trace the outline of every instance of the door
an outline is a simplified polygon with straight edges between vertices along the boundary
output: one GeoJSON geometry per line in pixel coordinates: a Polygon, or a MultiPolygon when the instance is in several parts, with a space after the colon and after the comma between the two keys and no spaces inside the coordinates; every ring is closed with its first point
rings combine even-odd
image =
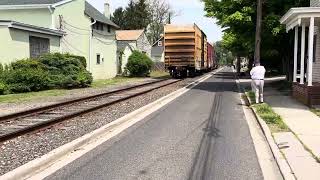
{"type": "Polygon", "coordinates": [[[50,52],[50,42],[48,38],[44,38],[31,36],[29,37],[30,53],[30,58],[37,58],[42,55],[50,52]]]}

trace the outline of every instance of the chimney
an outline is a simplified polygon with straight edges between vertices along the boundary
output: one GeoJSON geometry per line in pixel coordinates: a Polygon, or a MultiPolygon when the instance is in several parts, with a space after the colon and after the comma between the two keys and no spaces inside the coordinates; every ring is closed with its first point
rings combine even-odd
{"type": "Polygon", "coordinates": [[[105,4],[104,5],[104,14],[106,18],[110,19],[110,7],[109,0],[106,0],[105,4]]]}

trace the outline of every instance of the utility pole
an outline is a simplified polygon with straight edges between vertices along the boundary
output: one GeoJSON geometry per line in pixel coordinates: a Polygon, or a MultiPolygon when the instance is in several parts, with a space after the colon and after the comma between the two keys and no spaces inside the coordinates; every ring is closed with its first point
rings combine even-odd
{"type": "Polygon", "coordinates": [[[254,63],[260,63],[261,53],[261,31],[262,15],[262,0],[257,0],[257,14],[256,29],[255,44],[255,48],[254,63]]]}

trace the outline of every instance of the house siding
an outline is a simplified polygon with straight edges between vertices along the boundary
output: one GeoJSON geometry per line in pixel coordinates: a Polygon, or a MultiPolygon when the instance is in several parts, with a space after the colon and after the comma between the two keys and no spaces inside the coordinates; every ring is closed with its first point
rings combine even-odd
{"type": "Polygon", "coordinates": [[[137,47],[139,51],[144,52],[150,57],[151,57],[151,47],[152,47],[145,33],[144,33],[138,38],[137,43],[137,47]]]}
{"type": "MultiPolygon", "coordinates": [[[[93,31],[95,32],[92,39],[92,53],[90,59],[90,48],[91,18],[85,14],[85,0],[75,0],[54,8],[55,9],[52,15],[48,9],[36,9],[30,10],[26,9],[16,10],[0,10],[0,15],[1,19],[6,19],[16,21],[41,27],[61,29],[66,33],[61,39],[58,37],[50,37],[50,52],[56,52],[69,53],[85,57],[88,65],[87,68],[92,74],[94,79],[104,79],[116,77],[116,60],[117,44],[115,38],[115,28],[111,26],[111,31],[109,34],[107,25],[104,25],[104,31],[93,31]],[[99,53],[104,60],[101,64],[97,64],[96,58],[99,53]]],[[[0,34],[0,39],[2,43],[0,45],[0,56],[1,62],[9,63],[15,60],[29,57],[29,39],[25,39],[31,34],[27,31],[21,31],[17,32],[13,31],[5,32],[8,27],[5,27],[0,34]]],[[[40,37],[44,35],[37,34],[40,37]]]]}
{"type": "Polygon", "coordinates": [[[79,55],[83,56],[87,59],[88,69],[89,70],[90,63],[89,60],[89,46],[90,20],[88,17],[84,15],[85,5],[85,1],[81,0],[75,0],[68,3],[57,7],[54,12],[55,26],[58,29],[61,25],[61,30],[66,31],[66,36],[62,37],[61,44],[61,48],[63,53],[70,53],[79,55]],[[59,16],[63,17],[61,23],[59,16]]]}
{"type": "Polygon", "coordinates": [[[52,24],[52,20],[50,11],[48,10],[50,9],[20,9],[16,10],[12,9],[13,10],[0,10],[0,14],[1,20],[9,20],[16,21],[28,24],[42,27],[51,28],[52,24]]]}
{"type": "Polygon", "coordinates": [[[30,56],[30,50],[29,37],[32,36],[46,38],[48,38],[50,43],[50,53],[59,52],[60,48],[60,37],[31,32],[13,29],[11,29],[6,26],[0,26],[0,35],[1,33],[0,40],[0,63],[4,64],[8,64],[14,61],[25,58],[29,58],[30,56]]]}
{"type": "Polygon", "coordinates": [[[114,31],[112,36],[107,36],[99,34],[94,33],[94,35],[92,41],[92,58],[91,71],[95,79],[105,79],[115,77],[117,73],[117,60],[116,62],[117,54],[117,46],[114,31]],[[100,64],[97,64],[97,54],[100,54],[102,60],[100,64]]]}
{"type": "Polygon", "coordinates": [[[320,0],[310,0],[310,6],[313,7],[320,7],[320,0]]]}
{"type": "Polygon", "coordinates": [[[313,82],[320,82],[320,34],[319,29],[317,26],[315,29],[315,34],[317,34],[317,38],[316,43],[317,41],[316,47],[315,62],[313,64],[313,82]]]}

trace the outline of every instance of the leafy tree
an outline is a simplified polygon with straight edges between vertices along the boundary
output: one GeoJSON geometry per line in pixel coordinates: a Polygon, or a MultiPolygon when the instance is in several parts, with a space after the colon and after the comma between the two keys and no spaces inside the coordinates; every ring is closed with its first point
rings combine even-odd
{"type": "MultiPolygon", "coordinates": [[[[250,0],[233,1],[227,0],[203,0],[205,3],[205,8],[208,17],[213,17],[217,19],[219,25],[225,29],[225,33],[223,37],[223,45],[227,48],[236,56],[241,56],[249,58],[250,61],[249,66],[253,63],[254,56],[256,27],[257,11],[257,2],[250,0]]],[[[286,33],[284,26],[279,24],[279,19],[292,7],[309,6],[309,0],[269,0],[263,2],[262,24],[261,41],[261,62],[270,69],[277,69],[291,77],[291,63],[293,48],[290,44],[293,40],[293,33],[286,33]]]]}
{"type": "Polygon", "coordinates": [[[125,17],[125,12],[123,8],[121,7],[120,7],[116,9],[111,17],[111,20],[115,23],[121,28],[119,29],[124,29],[126,25],[125,22],[126,24],[125,17]]]}
{"type": "Polygon", "coordinates": [[[119,8],[115,11],[113,15],[113,19],[115,19],[115,23],[118,23],[121,28],[121,29],[130,30],[142,29],[146,29],[150,22],[151,15],[150,14],[149,5],[147,1],[145,0],[140,0],[137,2],[132,1],[134,0],[130,0],[130,1],[128,5],[125,9],[125,10],[119,8]]]}
{"type": "Polygon", "coordinates": [[[156,42],[162,36],[160,35],[164,33],[164,25],[168,23],[169,23],[170,19],[172,16],[173,12],[167,2],[163,0],[155,0],[148,2],[150,3],[149,7],[150,5],[151,22],[148,27],[148,38],[149,40],[152,44],[156,42]]]}

